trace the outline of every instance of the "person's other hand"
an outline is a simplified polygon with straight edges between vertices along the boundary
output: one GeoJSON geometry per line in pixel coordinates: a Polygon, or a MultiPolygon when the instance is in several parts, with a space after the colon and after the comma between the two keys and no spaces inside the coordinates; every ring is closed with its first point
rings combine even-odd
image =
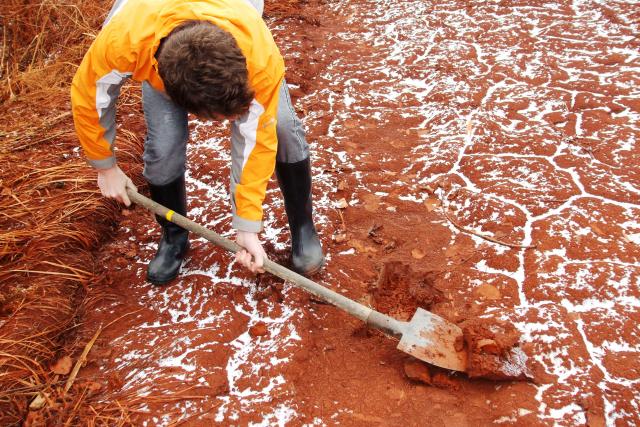
{"type": "Polygon", "coordinates": [[[268,258],[258,238],[257,233],[237,230],[236,242],[243,248],[236,253],[236,260],[245,267],[254,273],[264,273],[263,264],[264,266],[264,260],[268,258]]]}
{"type": "Polygon", "coordinates": [[[113,198],[127,206],[131,206],[131,202],[126,191],[126,187],[136,189],[136,188],[130,178],[126,176],[122,170],[116,165],[108,169],[102,169],[98,170],[98,185],[102,195],[109,198],[113,198]]]}

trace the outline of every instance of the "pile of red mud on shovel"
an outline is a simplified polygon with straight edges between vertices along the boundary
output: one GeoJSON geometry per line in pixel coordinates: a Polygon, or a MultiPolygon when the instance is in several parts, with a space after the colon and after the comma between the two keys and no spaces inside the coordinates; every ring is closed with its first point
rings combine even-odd
{"type": "MultiPolygon", "coordinates": [[[[527,380],[534,379],[527,364],[527,356],[520,347],[520,333],[512,323],[492,318],[475,318],[471,317],[459,323],[463,333],[458,337],[455,350],[465,352],[467,356],[467,367],[466,372],[470,378],[484,378],[492,380],[527,380]]],[[[375,305],[378,310],[402,320],[408,320],[417,307],[430,311],[434,305],[445,300],[444,293],[435,286],[437,273],[413,271],[409,264],[398,261],[390,261],[382,265],[372,293],[375,305]]],[[[439,310],[439,315],[446,319],[447,313],[439,310]]],[[[415,367],[417,362],[412,360],[408,366],[415,367]]],[[[420,375],[410,377],[420,380],[420,375]]],[[[432,349],[436,352],[441,350],[432,349]]]]}

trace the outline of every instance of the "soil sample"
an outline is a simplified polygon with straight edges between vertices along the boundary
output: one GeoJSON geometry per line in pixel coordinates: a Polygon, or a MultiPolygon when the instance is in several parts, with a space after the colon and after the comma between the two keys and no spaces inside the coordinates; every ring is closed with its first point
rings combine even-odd
{"type": "MultiPolygon", "coordinates": [[[[527,356],[519,346],[520,334],[513,324],[495,319],[484,319],[474,318],[466,320],[460,326],[464,332],[459,343],[460,350],[466,346],[468,353],[468,362],[467,373],[470,378],[484,378],[494,380],[520,380],[533,379],[527,364],[527,356]]],[[[372,291],[373,301],[376,309],[400,320],[409,320],[418,306],[429,311],[437,304],[445,300],[443,292],[434,285],[437,272],[414,271],[409,264],[399,261],[387,261],[382,266],[372,291]]],[[[409,378],[417,379],[412,365],[409,373],[405,365],[405,373],[409,378]]]]}
{"type": "Polygon", "coordinates": [[[519,347],[520,333],[511,323],[494,319],[470,319],[461,324],[465,343],[468,350],[468,362],[467,373],[470,378],[483,378],[495,380],[526,380],[534,378],[526,364],[527,357],[523,350],[519,347]]]}

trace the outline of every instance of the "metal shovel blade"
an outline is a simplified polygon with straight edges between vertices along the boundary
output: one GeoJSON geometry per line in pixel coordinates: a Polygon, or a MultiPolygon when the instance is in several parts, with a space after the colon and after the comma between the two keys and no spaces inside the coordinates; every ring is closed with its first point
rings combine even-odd
{"type": "Polygon", "coordinates": [[[428,363],[447,369],[465,372],[467,365],[467,354],[462,345],[462,330],[454,324],[425,310],[418,308],[412,319],[404,325],[403,332],[398,349],[428,363]],[[456,347],[462,349],[456,351],[456,347]]]}

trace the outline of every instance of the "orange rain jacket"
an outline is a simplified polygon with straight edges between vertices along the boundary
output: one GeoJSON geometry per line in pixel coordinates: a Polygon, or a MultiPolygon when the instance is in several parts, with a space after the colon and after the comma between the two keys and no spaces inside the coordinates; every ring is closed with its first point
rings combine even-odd
{"type": "Polygon", "coordinates": [[[140,82],[147,81],[157,90],[165,91],[158,72],[158,64],[154,56],[161,40],[182,22],[193,20],[205,20],[230,33],[236,40],[247,61],[249,80],[256,95],[252,105],[257,104],[255,125],[245,137],[245,156],[239,182],[234,185],[232,200],[234,207],[234,227],[248,231],[259,231],[261,227],[262,207],[267,184],[274,170],[277,146],[276,121],[279,88],[284,77],[284,62],[270,32],[256,10],[247,1],[239,0],[126,0],[115,10],[87,52],[72,82],[71,94],[73,115],[77,134],[88,161],[96,168],[108,168],[116,164],[113,148],[115,137],[115,105],[121,86],[128,77],[140,82]]]}

